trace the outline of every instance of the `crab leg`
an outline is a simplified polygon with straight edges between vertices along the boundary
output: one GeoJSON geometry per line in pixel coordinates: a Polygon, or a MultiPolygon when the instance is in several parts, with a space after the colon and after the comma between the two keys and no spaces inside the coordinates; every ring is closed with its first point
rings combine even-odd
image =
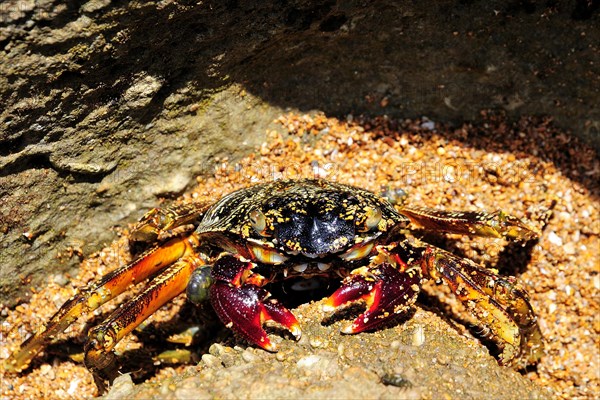
{"type": "Polygon", "coordinates": [[[526,293],[514,278],[504,278],[489,270],[483,268],[469,260],[463,259],[441,249],[426,246],[422,254],[422,258],[416,261],[421,265],[424,276],[428,276],[439,282],[443,281],[447,283],[458,298],[464,303],[466,307],[490,328],[494,338],[503,349],[502,353],[499,358],[501,364],[512,365],[524,354],[527,362],[533,363],[541,357],[543,349],[542,335],[535,316],[526,293]]]}
{"type": "Polygon", "coordinates": [[[404,206],[399,209],[401,214],[407,217],[414,223],[426,229],[451,233],[464,234],[468,234],[487,237],[494,237],[498,238],[503,237],[522,240],[530,240],[539,237],[540,232],[534,227],[524,222],[518,218],[507,214],[502,211],[496,211],[491,213],[479,212],[462,212],[442,211],[424,207],[412,206],[404,206]]]}
{"type": "Polygon", "coordinates": [[[116,370],[114,362],[115,357],[112,350],[118,342],[159,308],[185,290],[192,272],[199,266],[204,265],[204,261],[194,254],[183,258],[173,264],[151,281],[150,285],[134,298],[116,310],[101,324],[92,329],[88,335],[88,340],[85,345],[85,363],[87,368],[93,372],[97,372],[112,379],[116,370]]]}
{"type": "Polygon", "coordinates": [[[192,202],[166,208],[154,208],[147,212],[134,227],[130,235],[130,240],[137,242],[152,242],[162,238],[174,229],[190,224],[198,220],[205,212],[211,204],[203,202],[192,202]]]}
{"type": "Polygon", "coordinates": [[[198,239],[193,235],[186,237],[174,239],[160,246],[155,247],[143,253],[135,260],[107,274],[98,282],[94,282],[71,298],[55,313],[47,324],[41,326],[34,335],[27,339],[14,354],[4,361],[3,366],[7,372],[19,372],[25,369],[37,353],[70,325],[79,317],[94,310],[126,290],[132,285],[140,282],[174,262],[183,256],[191,253],[198,244],[198,239]]]}
{"type": "Polygon", "coordinates": [[[272,321],[286,327],[298,340],[302,334],[296,317],[275,299],[269,299],[270,293],[261,287],[266,282],[263,277],[250,271],[254,264],[248,261],[243,261],[240,256],[223,255],[216,262],[212,271],[214,282],[210,289],[210,299],[212,306],[223,323],[252,343],[268,351],[276,351],[276,347],[270,340],[262,327],[264,322],[272,321]]]}

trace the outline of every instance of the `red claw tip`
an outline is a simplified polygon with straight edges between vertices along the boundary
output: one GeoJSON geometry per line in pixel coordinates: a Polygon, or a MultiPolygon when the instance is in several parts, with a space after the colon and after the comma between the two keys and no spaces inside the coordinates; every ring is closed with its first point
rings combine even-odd
{"type": "Polygon", "coordinates": [[[265,342],[260,344],[261,347],[266,350],[270,352],[277,352],[278,350],[277,346],[268,339],[266,339],[265,342]]]}
{"type": "Polygon", "coordinates": [[[301,338],[302,334],[299,324],[294,324],[288,328],[289,330],[296,340],[298,340],[301,338]]]}

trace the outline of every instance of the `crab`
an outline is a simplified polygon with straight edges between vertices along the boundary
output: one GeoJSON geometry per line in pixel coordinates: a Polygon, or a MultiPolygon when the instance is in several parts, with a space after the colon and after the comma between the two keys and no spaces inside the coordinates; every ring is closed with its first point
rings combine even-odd
{"type": "Polygon", "coordinates": [[[128,264],[121,266],[80,291],[65,303],[47,323],[39,328],[3,365],[8,372],[24,371],[38,352],[78,318],[114,298],[132,285],[154,277],[138,295],[118,308],[103,322],[90,330],[84,347],[86,367],[101,376],[114,376],[117,362],[113,349],[120,340],[165,303],[184,292],[192,303],[210,303],[221,321],[252,344],[271,352],[278,350],[263,328],[266,323],[279,324],[298,340],[301,335],[300,325],[293,313],[267,291],[266,284],[288,279],[317,277],[342,280],[339,288],[322,302],[322,309],[331,313],[353,302],[363,301],[367,308],[341,331],[350,334],[380,329],[399,318],[407,316],[426,280],[447,284],[456,297],[481,321],[501,350],[497,361],[508,366],[534,364],[543,354],[542,336],[527,294],[516,278],[500,276],[496,270],[486,268],[415,238],[410,232],[414,229],[527,241],[538,238],[538,230],[520,219],[502,212],[446,211],[406,205],[402,195],[394,202],[361,188],[319,179],[269,181],[233,192],[213,204],[193,203],[148,212],[132,230],[131,240],[154,244],[128,264]]]}

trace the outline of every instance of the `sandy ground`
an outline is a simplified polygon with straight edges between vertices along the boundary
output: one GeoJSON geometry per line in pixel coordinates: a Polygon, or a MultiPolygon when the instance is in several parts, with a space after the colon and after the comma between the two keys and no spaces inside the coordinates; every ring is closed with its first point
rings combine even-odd
{"type": "MultiPolygon", "coordinates": [[[[382,118],[372,120],[350,117],[343,121],[328,117],[288,114],[278,119],[282,127],[293,134],[288,141],[274,131],[257,152],[233,166],[224,158],[212,178],[199,179],[198,187],[177,201],[216,199],[234,189],[265,180],[319,176],[380,192],[385,187],[402,188],[409,193],[409,203],[459,210],[501,209],[535,224],[543,231],[540,241],[524,247],[497,240],[432,234],[435,244],[509,275],[517,275],[528,291],[546,341],[546,354],[536,366],[520,373],[497,365],[486,347],[472,335],[472,320],[443,289],[429,285],[412,319],[382,332],[343,337],[338,332],[343,320],[324,326],[317,302],[302,306],[295,311],[306,326],[306,341],[297,344],[282,338],[280,354],[273,355],[248,346],[225,330],[207,331],[201,344],[187,348],[164,340],[163,331],[177,332],[193,323],[194,315],[181,298],[162,310],[116,348],[125,359],[144,360],[135,366],[125,363],[123,370],[133,373],[120,379],[108,396],[145,398],[230,397],[280,397],[292,394],[324,398],[342,394],[347,397],[476,398],[522,398],[525,392],[532,397],[597,398],[600,394],[600,342],[599,197],[600,165],[597,155],[565,133],[556,130],[548,120],[526,119],[509,126],[500,116],[488,115],[482,125],[447,128],[429,120],[397,121],[382,118]],[[165,350],[180,350],[199,366],[171,365],[158,355],[165,350]],[[424,331],[425,345],[414,337],[424,331]]],[[[115,307],[108,304],[91,317],[75,324],[21,375],[1,375],[2,398],[86,398],[97,394],[92,377],[78,361],[86,330],[115,307]]],[[[83,262],[77,278],[59,274],[50,277],[46,288],[32,288],[31,302],[2,312],[0,355],[2,359],[81,286],[129,259],[125,229],[120,240],[83,262]]]]}

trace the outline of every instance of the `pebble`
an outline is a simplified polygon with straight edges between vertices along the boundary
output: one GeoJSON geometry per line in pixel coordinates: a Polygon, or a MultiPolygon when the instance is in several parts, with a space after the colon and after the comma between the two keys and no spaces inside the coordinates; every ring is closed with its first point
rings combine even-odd
{"type": "Polygon", "coordinates": [[[556,246],[562,246],[563,244],[563,240],[553,231],[552,231],[548,233],[548,241],[556,246]]]}
{"type": "Polygon", "coordinates": [[[581,211],[581,215],[583,219],[586,219],[590,217],[590,212],[586,209],[585,209],[581,211]]]}
{"type": "Polygon", "coordinates": [[[193,376],[183,380],[182,382],[178,384],[175,390],[174,396],[171,396],[171,398],[180,399],[206,399],[213,398],[216,396],[211,396],[209,392],[203,389],[197,377],[193,376]]]}
{"type": "Polygon", "coordinates": [[[69,283],[70,280],[69,279],[65,274],[60,273],[58,274],[54,274],[52,278],[55,283],[60,286],[64,286],[69,283]]]}
{"type": "Polygon", "coordinates": [[[416,325],[413,332],[412,337],[412,345],[415,346],[421,346],[424,344],[425,340],[425,335],[424,330],[422,325],[416,325]]]}
{"type": "Polygon", "coordinates": [[[114,380],[109,392],[105,397],[108,400],[126,399],[131,397],[131,393],[134,387],[134,386],[130,373],[126,373],[121,375],[120,375],[114,380]]]}
{"type": "Polygon", "coordinates": [[[355,350],[351,347],[344,349],[344,355],[347,360],[351,361],[355,360],[356,356],[356,354],[355,350]]]}
{"type": "Polygon", "coordinates": [[[249,350],[244,350],[241,355],[242,359],[246,362],[248,363],[252,363],[258,360],[259,358],[249,350]]]}
{"type": "Polygon", "coordinates": [[[345,347],[343,343],[340,343],[337,347],[337,352],[340,357],[343,357],[344,355],[344,351],[345,347]]]}
{"type": "Polygon", "coordinates": [[[80,8],[80,12],[85,13],[92,13],[98,11],[103,8],[109,5],[111,1],[109,0],[90,0],[83,4],[80,8]]]}
{"type": "Polygon", "coordinates": [[[164,396],[168,395],[170,391],[170,385],[168,384],[163,384],[165,385],[161,385],[160,390],[160,394],[164,396]]]}
{"type": "Polygon", "coordinates": [[[203,354],[201,358],[202,362],[208,367],[213,368],[217,368],[222,367],[222,364],[220,359],[210,354],[203,354]]]}
{"type": "Polygon", "coordinates": [[[448,365],[450,362],[451,361],[449,356],[446,354],[440,352],[440,353],[437,354],[435,358],[437,363],[441,365],[448,365]]]}
{"type": "Polygon", "coordinates": [[[126,102],[125,106],[134,109],[143,107],[150,103],[155,94],[159,91],[163,83],[163,79],[150,75],[142,75],[136,79],[132,85],[125,91],[123,98],[126,102]]]}
{"type": "Polygon", "coordinates": [[[55,372],[51,365],[49,364],[42,364],[40,367],[40,373],[46,377],[51,380],[54,380],[56,377],[55,372]]]}
{"type": "Polygon", "coordinates": [[[310,368],[321,360],[321,357],[317,355],[312,355],[304,357],[297,361],[296,365],[300,368],[310,368]]]}
{"type": "Polygon", "coordinates": [[[570,241],[563,246],[563,251],[568,255],[573,255],[577,252],[576,247],[574,243],[570,241]]]}
{"type": "Polygon", "coordinates": [[[82,381],[82,380],[78,378],[74,378],[76,379],[71,380],[67,393],[68,394],[71,396],[72,396],[79,391],[78,390],[79,385],[82,381]]]}
{"type": "Polygon", "coordinates": [[[423,122],[420,124],[421,128],[432,131],[435,130],[435,122],[427,120],[423,122]]]}
{"type": "Polygon", "coordinates": [[[564,290],[567,296],[571,296],[573,295],[575,291],[572,286],[568,285],[565,285],[564,290]]]}
{"type": "Polygon", "coordinates": [[[226,351],[225,347],[222,345],[218,343],[213,343],[209,348],[209,354],[210,354],[217,357],[224,354],[226,351]]]}

